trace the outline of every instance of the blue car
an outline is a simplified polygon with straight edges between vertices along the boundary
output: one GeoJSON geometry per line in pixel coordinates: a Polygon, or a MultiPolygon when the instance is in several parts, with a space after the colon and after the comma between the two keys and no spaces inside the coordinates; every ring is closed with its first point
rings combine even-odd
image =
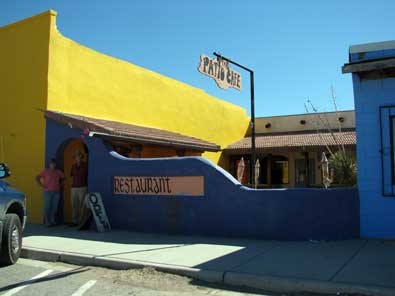
{"type": "Polygon", "coordinates": [[[22,234],[26,221],[26,204],[25,195],[12,188],[4,179],[11,175],[7,165],[0,163],[0,247],[1,245],[0,254],[0,265],[10,265],[15,263],[20,256],[22,244],[22,234]]]}

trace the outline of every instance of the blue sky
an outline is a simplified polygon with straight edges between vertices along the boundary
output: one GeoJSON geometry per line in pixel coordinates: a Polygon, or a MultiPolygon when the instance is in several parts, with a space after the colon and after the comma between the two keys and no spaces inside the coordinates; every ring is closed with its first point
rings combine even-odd
{"type": "Polygon", "coordinates": [[[199,73],[197,69],[200,54],[212,55],[215,50],[255,71],[256,116],[266,116],[303,113],[305,100],[310,99],[320,111],[333,111],[330,88],[332,84],[336,92],[339,108],[345,110],[354,109],[351,76],[341,74],[341,67],[348,59],[348,47],[353,44],[382,41],[395,39],[395,1],[387,0],[366,1],[344,0],[321,1],[305,0],[296,1],[252,0],[239,1],[225,0],[210,1],[152,0],[126,0],[122,1],[86,0],[81,1],[71,0],[0,0],[0,26],[22,19],[52,8],[58,12],[57,25],[63,35],[93,49],[152,70],[202,89],[208,93],[237,105],[250,109],[249,74],[237,69],[243,76],[244,89],[240,92],[236,90],[220,90],[212,79],[199,73]]]}

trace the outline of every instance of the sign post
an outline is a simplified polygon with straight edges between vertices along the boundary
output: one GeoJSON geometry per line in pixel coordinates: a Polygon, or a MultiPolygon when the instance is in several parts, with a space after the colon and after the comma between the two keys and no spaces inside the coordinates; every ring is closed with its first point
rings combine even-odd
{"type": "Polygon", "coordinates": [[[256,184],[255,175],[255,168],[254,170],[256,156],[255,133],[255,121],[254,98],[254,72],[250,69],[223,56],[218,53],[214,52],[213,54],[217,57],[217,61],[208,57],[204,55],[201,55],[198,71],[213,78],[216,82],[219,87],[225,89],[232,87],[236,89],[241,90],[242,83],[241,82],[241,75],[229,67],[229,63],[235,65],[249,72],[250,74],[250,84],[251,106],[251,149],[250,172],[252,186],[254,189],[256,184]]]}

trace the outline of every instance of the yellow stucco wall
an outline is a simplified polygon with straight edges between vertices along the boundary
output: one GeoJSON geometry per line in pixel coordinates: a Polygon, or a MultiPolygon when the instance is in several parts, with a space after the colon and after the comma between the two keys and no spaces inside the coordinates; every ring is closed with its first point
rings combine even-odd
{"type": "MultiPolygon", "coordinates": [[[[49,11],[0,28],[0,160],[9,164],[13,174],[9,181],[18,189],[26,193],[29,222],[42,222],[42,192],[33,179],[44,166],[45,152],[45,121],[41,111],[46,109],[130,123],[172,131],[206,140],[225,147],[243,137],[247,130],[249,119],[244,109],[210,96],[201,90],[148,70],[94,51],[62,36],[56,29],[56,12],[49,11]]],[[[224,160],[220,153],[205,153],[204,156],[217,163],[224,160]]],[[[226,167],[226,161],[221,164],[226,167]]]]}
{"type": "Polygon", "coordinates": [[[27,197],[27,205],[30,221],[41,222],[42,195],[40,189],[33,179],[43,167],[44,163],[45,143],[45,124],[42,112],[38,110],[46,108],[49,34],[50,23],[53,12],[47,12],[40,15],[0,28],[0,161],[8,163],[13,175],[7,180],[16,188],[26,193],[27,197]]]}
{"type": "MultiPolygon", "coordinates": [[[[48,86],[48,109],[58,111],[158,128],[180,133],[213,142],[224,148],[228,145],[244,137],[249,123],[249,118],[243,108],[215,98],[196,88],[148,70],[94,51],[62,36],[57,30],[54,21],[51,28],[48,86]]],[[[204,156],[215,162],[219,162],[221,153],[205,153],[204,156]]]]}

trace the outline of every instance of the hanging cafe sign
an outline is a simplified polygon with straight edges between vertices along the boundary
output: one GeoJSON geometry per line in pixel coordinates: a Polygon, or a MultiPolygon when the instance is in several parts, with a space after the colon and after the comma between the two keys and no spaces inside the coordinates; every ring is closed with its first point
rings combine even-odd
{"type": "Polygon", "coordinates": [[[213,59],[205,55],[200,55],[200,63],[198,69],[199,72],[208,76],[214,79],[219,87],[223,89],[234,88],[241,91],[242,87],[242,76],[237,72],[230,67],[228,62],[222,59],[213,59]]]}

